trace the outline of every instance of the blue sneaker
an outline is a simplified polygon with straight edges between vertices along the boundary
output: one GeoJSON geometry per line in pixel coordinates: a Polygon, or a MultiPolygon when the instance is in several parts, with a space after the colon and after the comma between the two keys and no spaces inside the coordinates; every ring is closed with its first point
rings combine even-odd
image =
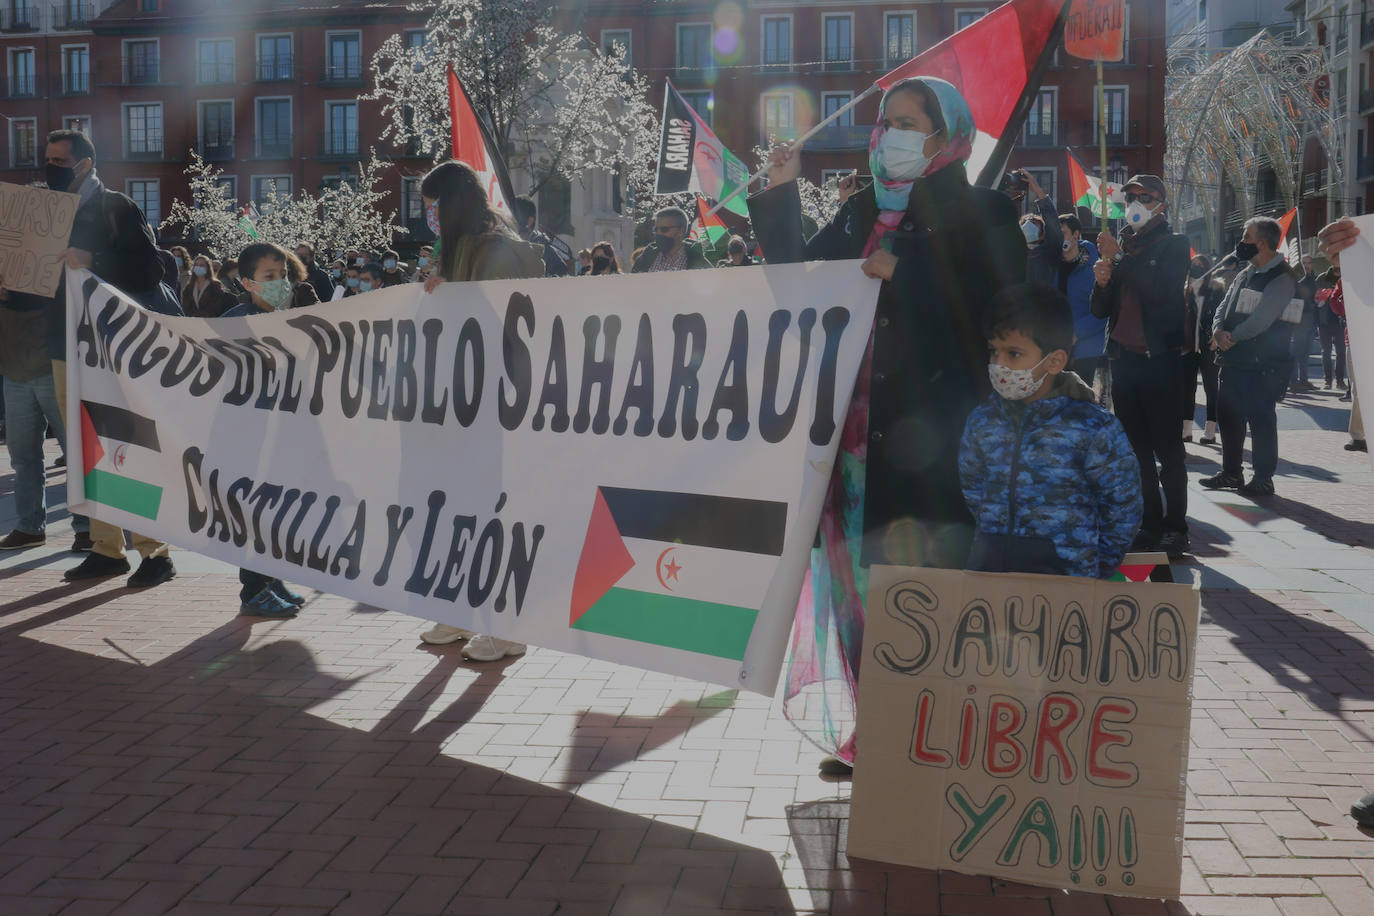
{"type": "Polygon", "coordinates": [[[268,588],[279,598],[286,603],[294,606],[298,608],[303,606],[305,602],[305,598],[301,595],[291,591],[283,580],[279,579],[273,579],[268,588]]]}
{"type": "Polygon", "coordinates": [[[264,588],[250,600],[241,603],[240,616],[260,617],[284,619],[296,616],[299,608],[281,599],[269,586],[264,588]]]}

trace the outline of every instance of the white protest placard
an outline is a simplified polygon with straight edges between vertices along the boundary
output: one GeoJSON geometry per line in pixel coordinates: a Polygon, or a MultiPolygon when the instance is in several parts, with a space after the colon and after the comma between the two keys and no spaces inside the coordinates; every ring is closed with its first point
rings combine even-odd
{"type": "Polygon", "coordinates": [[[1373,418],[1367,405],[1374,404],[1374,215],[1352,217],[1360,232],[1353,246],[1339,254],[1342,283],[1341,287],[1345,306],[1349,346],[1348,371],[1359,396],[1357,404],[1351,409],[1360,409],[1367,428],[1373,418]]]}
{"type": "Polygon", "coordinates": [[[873,566],[867,605],[858,708],[857,738],[848,855],[933,869],[947,869],[1037,885],[1145,897],[1176,897],[1180,889],[1192,675],[1199,615],[1199,591],[1190,585],[873,566]]]}
{"type": "Polygon", "coordinates": [[[770,694],[774,689],[852,388],[871,328],[879,286],[851,261],[653,275],[444,284],[432,295],[415,283],[304,309],[230,319],[171,318],[148,312],[86,272],[71,273],[68,285],[68,405],[73,428],[69,481],[74,509],[175,545],[370,604],[519,641],[770,694]]]}
{"type": "Polygon", "coordinates": [[[0,182],[0,278],[7,289],[50,297],[56,294],[63,268],[57,257],[67,247],[79,201],[77,194],[0,182]]]}

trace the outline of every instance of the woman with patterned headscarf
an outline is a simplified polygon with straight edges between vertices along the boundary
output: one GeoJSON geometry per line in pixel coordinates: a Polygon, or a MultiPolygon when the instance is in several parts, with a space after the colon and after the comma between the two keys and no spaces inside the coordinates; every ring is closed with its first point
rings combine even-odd
{"type": "Polygon", "coordinates": [[[883,279],[869,351],[857,380],[826,499],[809,584],[799,608],[785,702],[789,718],[833,756],[822,762],[822,772],[845,774],[854,758],[854,709],[869,564],[962,568],[967,558],[974,526],[958,485],[957,454],[965,419],[989,389],[987,343],[980,326],[984,311],[998,290],[1025,279],[1026,249],[1015,205],[1001,193],[969,186],[965,168],[976,132],[969,106],[952,84],[932,77],[917,77],[894,84],[883,97],[868,153],[873,182],[850,196],[831,221],[807,242],[803,237],[799,194],[794,180],[800,172],[799,148],[779,147],[769,156],[769,188],[749,198],[752,222],[768,263],[861,258],[865,274],[883,279]]]}

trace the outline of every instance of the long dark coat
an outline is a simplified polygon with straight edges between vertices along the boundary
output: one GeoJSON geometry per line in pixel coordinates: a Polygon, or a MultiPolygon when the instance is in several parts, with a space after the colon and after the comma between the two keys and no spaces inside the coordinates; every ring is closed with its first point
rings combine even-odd
{"type": "MultiPolygon", "coordinates": [[[[969,186],[962,164],[953,164],[914,184],[905,218],[883,237],[899,260],[892,280],[882,283],[874,328],[864,520],[863,562],[957,568],[965,564],[974,523],[961,495],[957,461],[960,438],[968,415],[990,390],[987,343],[981,324],[988,305],[998,290],[1025,281],[1027,252],[1014,203],[1001,193],[969,186]]],[[[803,240],[799,194],[793,181],[754,194],[748,201],[754,229],[768,263],[860,258],[880,212],[871,186],[855,193],[810,241],[803,240]]]]}

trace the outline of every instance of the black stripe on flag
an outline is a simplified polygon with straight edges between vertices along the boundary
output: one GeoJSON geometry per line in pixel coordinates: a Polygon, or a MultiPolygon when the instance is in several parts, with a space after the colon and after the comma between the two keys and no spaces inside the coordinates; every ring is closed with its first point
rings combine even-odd
{"type": "Polygon", "coordinates": [[[135,445],[155,451],[160,451],[159,441],[155,421],[123,408],[89,401],[81,401],[97,436],[135,445]]]}
{"type": "Polygon", "coordinates": [[[781,556],[786,532],[787,506],[785,502],[661,491],[630,489],[601,486],[600,491],[621,535],[625,537],[781,556]]]}
{"type": "Polygon", "coordinates": [[[686,192],[690,189],[694,170],[697,127],[690,108],[669,82],[665,81],[664,107],[661,124],[660,152],[657,167],[655,193],[661,195],[686,192]]]}

